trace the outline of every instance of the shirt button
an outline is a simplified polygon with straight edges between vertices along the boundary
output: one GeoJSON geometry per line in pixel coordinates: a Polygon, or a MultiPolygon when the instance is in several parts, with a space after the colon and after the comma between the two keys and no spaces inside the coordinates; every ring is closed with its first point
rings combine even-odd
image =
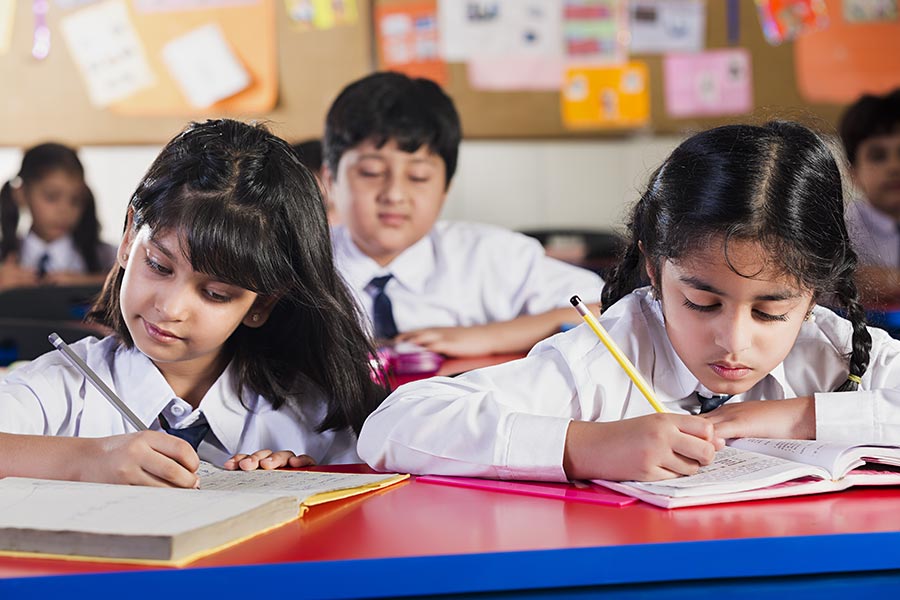
{"type": "Polygon", "coordinates": [[[175,416],[180,416],[184,414],[185,410],[181,405],[175,404],[170,409],[171,414],[175,416]]]}

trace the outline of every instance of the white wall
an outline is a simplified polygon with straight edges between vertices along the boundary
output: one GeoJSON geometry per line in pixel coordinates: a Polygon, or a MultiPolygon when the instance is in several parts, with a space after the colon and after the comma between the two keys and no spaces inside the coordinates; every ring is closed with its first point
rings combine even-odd
{"type": "MultiPolygon", "coordinates": [[[[651,137],[647,136],[610,140],[572,141],[469,141],[463,143],[456,175],[452,183],[444,214],[447,219],[483,221],[512,228],[561,227],[615,227],[622,223],[627,207],[635,200],[650,173],[681,139],[676,137],[651,137]]],[[[125,207],[136,185],[159,150],[156,146],[118,146],[114,147],[84,147],[80,151],[88,182],[95,194],[104,239],[116,244],[124,222],[125,207]]],[[[0,147],[0,182],[15,175],[21,160],[21,149],[0,147]]]]}

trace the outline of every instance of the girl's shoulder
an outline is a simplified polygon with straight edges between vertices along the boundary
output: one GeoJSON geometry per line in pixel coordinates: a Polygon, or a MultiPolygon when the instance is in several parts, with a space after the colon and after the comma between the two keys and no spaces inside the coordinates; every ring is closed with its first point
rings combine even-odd
{"type": "MultiPolygon", "coordinates": [[[[43,382],[50,386],[66,386],[66,382],[82,382],[84,377],[59,350],[51,350],[33,360],[16,368],[6,379],[6,383],[27,383],[31,385],[43,382]]],[[[117,336],[108,336],[100,339],[90,336],[69,344],[69,347],[92,369],[102,378],[109,373],[120,345],[117,336]]]]}

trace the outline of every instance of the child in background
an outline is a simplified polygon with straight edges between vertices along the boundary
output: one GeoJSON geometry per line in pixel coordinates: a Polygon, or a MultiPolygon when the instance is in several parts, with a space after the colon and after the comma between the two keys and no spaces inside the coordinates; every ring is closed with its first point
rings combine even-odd
{"type": "Polygon", "coordinates": [[[377,338],[413,343],[435,352],[453,356],[524,352],[537,341],[558,331],[563,323],[573,321],[571,309],[564,308],[570,295],[577,293],[590,303],[598,302],[603,282],[595,274],[547,257],[537,240],[491,225],[437,221],[456,167],[461,131],[459,118],[450,98],[433,81],[385,72],[369,75],[347,86],[334,101],[327,115],[324,142],[326,187],[342,224],[333,230],[336,264],[372,320],[377,338]]]}
{"type": "Polygon", "coordinates": [[[45,143],[25,151],[20,172],[0,189],[0,289],[41,284],[77,285],[101,282],[115,260],[115,248],[99,240],[100,225],[97,220],[93,195],[84,180],[84,169],[74,150],[61,144],[45,143]],[[21,241],[17,235],[20,207],[27,207],[33,223],[28,234],[21,241]]]}
{"type": "Polygon", "coordinates": [[[198,457],[230,468],[252,469],[275,462],[297,466],[313,463],[356,462],[355,439],[364,418],[386,394],[371,376],[369,360],[375,350],[362,329],[353,299],[334,269],[326,218],[317,184],[289,145],[263,128],[224,119],[191,125],[163,149],[132,196],[117,262],[88,318],[112,329],[115,334],[100,340],[88,338],[70,345],[152,430],[139,433],[56,351],[11,372],[0,389],[0,475],[191,487],[196,484],[198,457]],[[256,452],[261,448],[286,449],[285,453],[256,452]]]}
{"type": "Polygon", "coordinates": [[[629,247],[604,286],[602,325],[652,386],[668,413],[656,413],[587,324],[538,344],[524,359],[450,378],[436,378],[399,387],[365,423],[358,444],[360,456],[375,468],[420,473],[562,481],[568,479],[657,480],[691,474],[710,462],[727,437],[758,437],[836,440],[900,444],[900,343],[879,329],[867,328],[854,281],[856,259],[846,232],[840,170],[826,143],[809,129],[793,123],[773,122],[763,126],[729,125],[694,135],[676,148],[651,178],[629,221],[629,247]],[[847,312],[848,320],[815,303],[820,296],[833,299],[847,312]],[[648,276],[650,287],[637,287],[648,276]]]}
{"type": "MultiPolygon", "coordinates": [[[[322,144],[319,139],[311,139],[293,144],[293,148],[297,151],[304,166],[314,174],[321,185],[323,178],[323,163],[322,144]]],[[[323,198],[325,202],[329,225],[335,225],[339,222],[333,203],[329,201],[323,187],[323,198]]]]}
{"type": "Polygon", "coordinates": [[[846,217],[849,231],[861,264],[858,274],[858,280],[863,298],[870,303],[900,304],[900,89],[882,96],[864,95],[845,111],[839,126],[840,136],[849,162],[852,179],[863,195],[848,206],[846,217]]]}

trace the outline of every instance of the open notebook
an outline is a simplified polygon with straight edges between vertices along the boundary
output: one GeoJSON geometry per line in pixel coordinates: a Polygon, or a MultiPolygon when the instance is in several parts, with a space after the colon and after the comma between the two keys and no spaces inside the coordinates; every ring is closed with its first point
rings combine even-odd
{"type": "Polygon", "coordinates": [[[598,484],[664,508],[668,508],[791,496],[837,491],[858,485],[900,485],[900,447],[845,444],[819,441],[745,438],[730,441],[728,446],[717,453],[713,463],[700,469],[696,475],[655,482],[618,482],[595,480],[598,484]]]}
{"type": "Polygon", "coordinates": [[[298,518],[311,506],[389,486],[405,479],[409,475],[332,473],[311,471],[268,471],[236,472],[222,471],[213,467],[201,474],[201,490],[191,490],[18,478],[0,479],[0,554],[38,553],[58,557],[166,564],[183,564],[298,518]]]}

